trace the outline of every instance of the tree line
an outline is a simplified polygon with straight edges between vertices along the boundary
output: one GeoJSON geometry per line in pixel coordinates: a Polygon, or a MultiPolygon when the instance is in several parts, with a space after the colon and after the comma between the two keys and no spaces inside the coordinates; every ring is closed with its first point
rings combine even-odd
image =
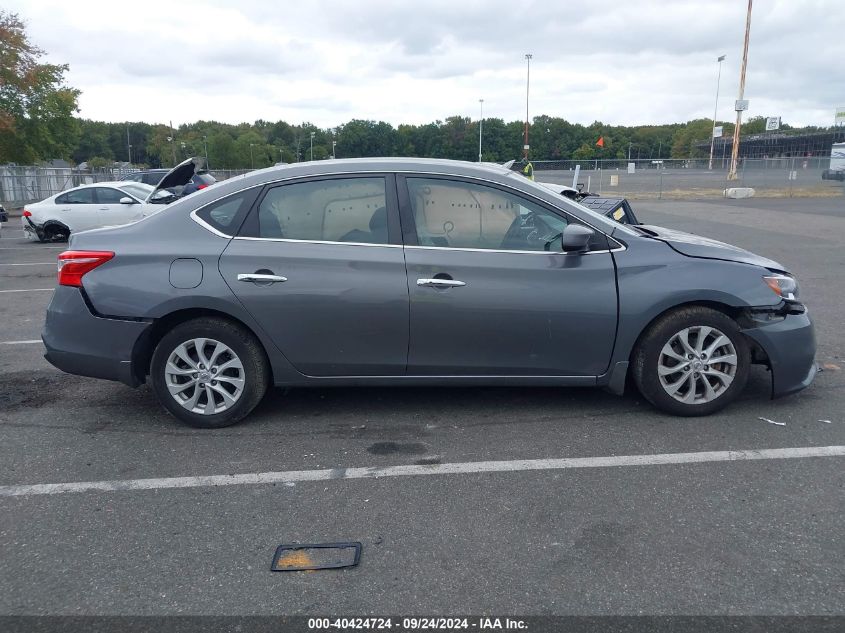
{"type": "MultiPolygon", "coordinates": [[[[211,169],[246,169],[267,167],[279,162],[289,163],[314,159],[384,156],[434,157],[473,161],[478,159],[479,121],[453,115],[445,120],[420,125],[400,124],[397,128],[384,121],[353,120],[333,128],[322,128],[309,123],[296,124],[259,120],[253,123],[229,124],[213,121],[200,121],[171,128],[167,125],[138,122],[112,123],[82,119],[74,121],[79,131],[78,141],[68,155],[75,162],[99,167],[119,160],[150,167],[168,167],[190,156],[207,157],[211,169]]],[[[699,144],[709,139],[713,123],[711,119],[699,119],[683,123],[643,126],[615,126],[596,121],[589,125],[573,123],[559,117],[542,115],[533,118],[529,127],[530,158],[534,160],[672,158],[693,158],[707,155],[699,144]]],[[[482,156],[485,161],[502,162],[522,156],[524,122],[489,118],[482,122],[482,156]]],[[[755,116],[742,125],[743,135],[765,132],[765,118],[755,116]]],[[[784,124],[780,129],[797,133],[819,128],[794,128],[784,124]]],[[[734,124],[720,121],[726,135],[732,135],[734,124]]]]}
{"type": "MultiPolygon", "coordinates": [[[[421,125],[401,124],[396,127],[387,122],[355,119],[335,127],[321,128],[310,123],[293,124],[283,121],[230,124],[213,121],[199,121],[172,128],[168,125],[142,122],[114,123],[77,118],[79,91],[64,84],[67,66],[41,63],[43,52],[28,41],[24,25],[17,15],[0,9],[0,163],[32,164],[59,158],[100,168],[121,160],[143,167],[169,167],[189,156],[206,156],[211,169],[248,169],[312,159],[382,156],[434,157],[478,161],[479,124],[482,128],[482,156],[485,161],[502,162],[522,156],[524,122],[490,118],[480,121],[459,115],[421,125]]],[[[699,144],[710,139],[713,120],[704,119],[662,125],[616,126],[596,121],[586,126],[553,116],[543,115],[532,118],[529,134],[531,160],[671,158],[701,157],[704,153],[699,144]]],[[[742,125],[744,135],[765,131],[765,118],[755,116],[742,125]]],[[[819,130],[782,125],[781,129],[794,133],[819,130]]],[[[729,136],[735,127],[729,122],[718,122],[729,136]]]]}

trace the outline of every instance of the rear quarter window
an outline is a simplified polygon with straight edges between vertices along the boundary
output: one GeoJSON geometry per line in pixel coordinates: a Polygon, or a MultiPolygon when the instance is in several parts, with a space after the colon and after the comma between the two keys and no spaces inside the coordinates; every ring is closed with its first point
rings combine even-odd
{"type": "Polygon", "coordinates": [[[196,211],[196,215],[206,223],[218,231],[229,236],[234,236],[238,231],[243,220],[258,194],[261,188],[258,187],[227,196],[196,211]]]}

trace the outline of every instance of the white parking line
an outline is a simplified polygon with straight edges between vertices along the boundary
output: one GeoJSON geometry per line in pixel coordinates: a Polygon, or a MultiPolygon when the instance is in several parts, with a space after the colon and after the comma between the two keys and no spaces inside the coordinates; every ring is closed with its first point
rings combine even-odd
{"type": "Polygon", "coordinates": [[[58,262],[36,262],[32,263],[0,263],[0,266],[26,266],[41,265],[45,265],[56,266],[58,262]]]}
{"type": "Polygon", "coordinates": [[[367,467],[252,473],[241,474],[64,483],[0,486],[0,497],[47,495],[91,491],[104,492],[264,484],[409,476],[439,475],[619,467],[785,459],[817,457],[845,456],[845,446],[823,446],[768,449],[597,457],[450,463],[429,465],[405,465],[382,467],[367,467]]]}
{"type": "Polygon", "coordinates": [[[7,341],[0,341],[0,344],[7,345],[18,345],[35,344],[39,344],[43,342],[39,339],[32,339],[34,340],[29,340],[7,341]]]}
{"type": "Polygon", "coordinates": [[[42,288],[38,289],[18,289],[4,290],[0,290],[0,293],[28,292],[52,291],[56,288],[42,288]]]}

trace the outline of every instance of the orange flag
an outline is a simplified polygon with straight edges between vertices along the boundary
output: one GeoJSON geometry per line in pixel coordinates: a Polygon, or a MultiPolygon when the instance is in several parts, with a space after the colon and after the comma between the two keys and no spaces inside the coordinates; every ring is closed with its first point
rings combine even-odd
{"type": "Polygon", "coordinates": [[[604,141],[603,136],[601,136],[596,143],[596,146],[604,148],[604,141]]]}

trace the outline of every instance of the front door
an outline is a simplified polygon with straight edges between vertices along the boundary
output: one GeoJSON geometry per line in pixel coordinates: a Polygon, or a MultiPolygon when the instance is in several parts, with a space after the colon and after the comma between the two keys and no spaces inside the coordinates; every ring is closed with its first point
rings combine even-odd
{"type": "Polygon", "coordinates": [[[231,241],[220,258],[220,270],[229,286],[297,370],[310,376],[403,376],[407,361],[409,300],[393,177],[368,175],[364,177],[334,177],[271,186],[258,201],[247,218],[238,237],[231,241]]]}
{"type": "Polygon", "coordinates": [[[452,179],[403,178],[403,229],[411,223],[413,230],[405,250],[411,306],[411,335],[408,363],[408,375],[594,376],[606,373],[614,343],[617,319],[617,301],[614,266],[604,235],[597,234],[593,253],[578,255],[561,253],[561,234],[567,223],[575,220],[564,213],[492,185],[452,179]]]}
{"type": "Polygon", "coordinates": [[[129,223],[141,219],[143,206],[139,203],[131,204],[121,204],[120,199],[131,198],[128,194],[112,187],[94,187],[96,199],[100,226],[117,226],[129,223]]]}

